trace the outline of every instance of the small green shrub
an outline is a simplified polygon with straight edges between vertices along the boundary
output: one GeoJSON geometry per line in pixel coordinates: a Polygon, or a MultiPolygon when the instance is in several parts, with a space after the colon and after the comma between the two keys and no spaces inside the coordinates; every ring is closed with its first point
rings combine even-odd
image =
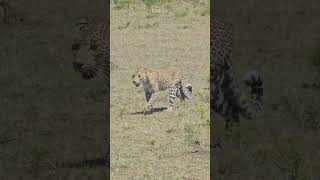
{"type": "Polygon", "coordinates": [[[119,10],[122,9],[129,8],[130,6],[130,1],[128,0],[116,0],[118,1],[114,1],[115,5],[115,9],[119,10]]]}
{"type": "Polygon", "coordinates": [[[153,5],[158,4],[162,3],[161,2],[161,0],[142,0],[144,4],[145,4],[148,9],[150,9],[153,5]]]}
{"type": "Polygon", "coordinates": [[[180,8],[181,9],[177,9],[174,13],[175,17],[184,17],[188,15],[189,13],[187,8],[184,9],[180,8]]]}
{"type": "Polygon", "coordinates": [[[204,108],[203,105],[200,105],[196,106],[196,111],[200,116],[201,120],[202,119],[204,118],[206,113],[204,108]]]}

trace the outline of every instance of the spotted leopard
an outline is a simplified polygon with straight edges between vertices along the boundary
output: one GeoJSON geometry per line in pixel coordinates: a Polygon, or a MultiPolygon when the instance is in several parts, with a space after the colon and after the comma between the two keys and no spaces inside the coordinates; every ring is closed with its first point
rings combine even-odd
{"type": "MultiPolygon", "coordinates": [[[[83,17],[75,21],[73,25],[74,27],[74,35],[72,45],[71,47],[73,56],[73,67],[75,71],[80,73],[83,79],[89,80],[97,77],[102,76],[104,83],[104,87],[103,91],[105,95],[106,111],[106,121],[110,123],[110,113],[109,76],[110,78],[109,53],[108,26],[109,24],[105,21],[92,21],[85,17],[83,17]]],[[[105,143],[107,144],[107,156],[106,158],[108,163],[110,159],[110,150],[109,143],[105,143]]],[[[109,162],[107,165],[109,166],[109,162]]]]}
{"type": "MultiPolygon", "coordinates": [[[[255,117],[262,109],[263,81],[257,71],[249,71],[245,76],[243,80],[246,85],[250,87],[250,98],[245,98],[241,92],[235,78],[230,59],[232,55],[233,45],[233,29],[232,25],[226,23],[220,18],[213,16],[210,25],[210,65],[211,81],[211,108],[214,112],[223,116],[226,122],[225,127],[227,128],[234,123],[239,123],[239,116],[241,115],[246,118],[251,119],[255,117]]],[[[212,117],[213,121],[216,117],[212,117]]]]}
{"type": "Polygon", "coordinates": [[[103,72],[101,73],[105,82],[104,92],[108,92],[109,90],[108,86],[110,74],[109,63],[109,45],[107,39],[107,24],[102,21],[89,21],[88,18],[80,18],[74,23],[75,33],[72,45],[72,51],[74,59],[73,64],[74,70],[80,72],[82,78],[88,80],[99,76],[99,72],[103,72]]]}
{"type": "Polygon", "coordinates": [[[176,65],[169,65],[171,66],[166,66],[158,68],[154,68],[146,66],[139,66],[136,71],[132,76],[133,84],[137,87],[141,85],[143,86],[147,103],[146,104],[144,110],[144,114],[151,114],[153,105],[158,97],[158,92],[163,91],[169,89],[169,102],[170,102],[168,110],[172,110],[174,107],[174,101],[176,97],[179,97],[181,100],[190,99],[192,98],[192,88],[191,84],[186,84],[186,86],[183,86],[183,77],[181,72],[176,65]]]}

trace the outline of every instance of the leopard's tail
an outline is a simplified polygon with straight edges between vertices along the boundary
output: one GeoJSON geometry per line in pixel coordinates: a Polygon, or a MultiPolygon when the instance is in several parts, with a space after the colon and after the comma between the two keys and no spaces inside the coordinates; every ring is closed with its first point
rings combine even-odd
{"type": "Polygon", "coordinates": [[[177,92],[177,98],[178,96],[181,100],[190,99],[192,98],[192,85],[190,84],[186,84],[186,86],[183,86],[183,85],[181,82],[177,92]]]}
{"type": "Polygon", "coordinates": [[[245,74],[243,81],[250,89],[250,98],[240,98],[238,102],[239,109],[242,116],[248,119],[252,119],[256,117],[262,110],[262,106],[263,86],[263,81],[261,77],[257,71],[250,71],[245,74]]]}

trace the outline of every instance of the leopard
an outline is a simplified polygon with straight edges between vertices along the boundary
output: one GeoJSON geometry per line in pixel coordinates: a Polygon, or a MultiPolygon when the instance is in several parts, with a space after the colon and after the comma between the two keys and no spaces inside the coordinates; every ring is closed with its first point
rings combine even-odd
{"type": "Polygon", "coordinates": [[[240,121],[240,117],[244,117],[246,119],[255,119],[262,111],[263,83],[263,79],[259,72],[255,70],[250,70],[245,73],[241,81],[250,89],[249,93],[249,97],[245,97],[245,93],[241,92],[240,87],[237,81],[231,64],[234,40],[234,29],[232,24],[228,23],[218,15],[214,14],[210,22],[210,94],[211,118],[214,126],[215,118],[215,114],[221,115],[225,121],[225,129],[231,129],[234,125],[239,126],[240,121]]]}
{"type": "Polygon", "coordinates": [[[110,57],[109,48],[109,42],[107,38],[108,34],[108,25],[105,21],[101,20],[93,20],[86,17],[80,17],[74,21],[73,25],[74,29],[74,35],[71,47],[72,51],[73,58],[72,65],[75,71],[80,73],[82,78],[86,80],[102,77],[104,81],[104,89],[103,91],[105,94],[109,92],[109,86],[108,86],[110,75],[110,65],[109,61],[110,57]]]}
{"type": "Polygon", "coordinates": [[[187,99],[192,99],[192,85],[188,83],[184,87],[183,80],[183,76],[181,71],[177,65],[170,65],[159,67],[152,67],[145,65],[141,65],[136,68],[135,72],[132,76],[132,80],[133,84],[137,87],[142,86],[145,94],[146,102],[143,113],[145,115],[151,114],[153,106],[158,97],[158,93],[161,91],[169,90],[169,106],[166,111],[173,111],[175,104],[175,98],[178,97],[183,101],[187,99]]]}
{"type": "MultiPolygon", "coordinates": [[[[82,79],[87,80],[91,80],[103,77],[104,85],[102,91],[104,95],[105,107],[104,105],[105,111],[106,122],[110,123],[110,88],[109,84],[110,74],[110,49],[108,35],[109,37],[109,22],[102,19],[94,19],[84,16],[76,19],[71,25],[73,28],[73,35],[71,45],[71,50],[73,59],[72,61],[72,65],[75,72],[80,73],[82,79]]],[[[108,142],[107,144],[107,155],[106,159],[108,163],[110,159],[110,147],[108,142]]]]}

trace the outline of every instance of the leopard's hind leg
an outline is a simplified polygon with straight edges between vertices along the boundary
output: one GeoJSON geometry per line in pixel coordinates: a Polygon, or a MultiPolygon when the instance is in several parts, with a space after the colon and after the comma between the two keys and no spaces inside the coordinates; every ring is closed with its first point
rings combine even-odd
{"type": "Polygon", "coordinates": [[[186,99],[191,99],[192,97],[192,85],[190,84],[186,84],[185,88],[182,83],[183,82],[179,82],[177,86],[176,97],[179,97],[181,101],[184,101],[186,99]]]}
{"type": "Polygon", "coordinates": [[[170,111],[174,109],[175,101],[175,100],[177,93],[178,90],[176,86],[174,85],[170,85],[169,90],[169,105],[168,110],[170,111]]]}
{"type": "Polygon", "coordinates": [[[243,79],[243,81],[250,89],[250,98],[242,99],[239,106],[240,108],[241,115],[248,119],[252,119],[256,117],[262,110],[262,106],[263,86],[263,80],[259,73],[256,71],[254,71],[253,70],[246,73],[243,79]]]}

